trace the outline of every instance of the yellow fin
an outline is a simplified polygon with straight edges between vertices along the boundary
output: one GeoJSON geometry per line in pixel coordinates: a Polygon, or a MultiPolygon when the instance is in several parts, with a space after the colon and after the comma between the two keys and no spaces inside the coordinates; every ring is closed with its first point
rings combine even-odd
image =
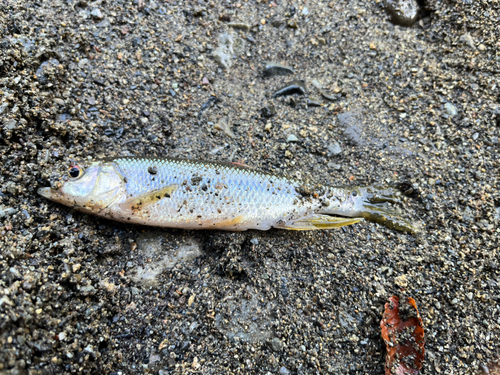
{"type": "Polygon", "coordinates": [[[164,198],[169,198],[172,193],[178,188],[178,185],[174,184],[161,189],[148,192],[137,197],[134,197],[122,203],[122,206],[136,208],[136,209],[150,205],[159,201],[164,198]]]}
{"type": "Polygon", "coordinates": [[[352,218],[338,217],[319,214],[287,222],[279,228],[291,230],[309,230],[328,229],[351,225],[363,220],[363,218],[352,218]]]}

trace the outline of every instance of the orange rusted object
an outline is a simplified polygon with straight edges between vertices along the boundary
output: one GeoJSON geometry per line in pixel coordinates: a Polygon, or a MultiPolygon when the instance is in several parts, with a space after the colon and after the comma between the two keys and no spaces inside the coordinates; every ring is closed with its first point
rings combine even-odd
{"type": "Polygon", "coordinates": [[[425,344],[424,335],[423,323],[418,311],[416,304],[413,298],[409,298],[399,306],[399,297],[393,296],[385,306],[385,311],[380,324],[382,336],[386,344],[387,350],[385,370],[385,375],[417,375],[422,367],[425,353],[424,344],[425,344]]]}

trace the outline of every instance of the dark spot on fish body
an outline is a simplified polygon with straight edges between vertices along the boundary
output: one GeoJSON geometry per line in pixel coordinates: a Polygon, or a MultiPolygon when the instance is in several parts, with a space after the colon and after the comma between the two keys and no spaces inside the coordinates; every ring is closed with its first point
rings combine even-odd
{"type": "Polygon", "coordinates": [[[208,190],[208,188],[206,184],[204,184],[201,186],[201,190],[206,191],[208,190]]]}
{"type": "Polygon", "coordinates": [[[153,175],[157,174],[157,167],[155,166],[152,166],[148,167],[148,173],[152,174],[153,175]]]}
{"type": "Polygon", "coordinates": [[[308,197],[312,195],[312,194],[311,190],[307,187],[303,186],[298,186],[300,187],[295,187],[296,192],[300,194],[300,195],[304,197],[308,197]]]}
{"type": "Polygon", "coordinates": [[[324,186],[320,185],[319,185],[317,186],[316,186],[315,190],[318,195],[322,196],[326,194],[326,190],[324,186]]]}
{"type": "Polygon", "coordinates": [[[202,180],[202,178],[197,176],[193,176],[191,179],[191,183],[193,186],[197,186],[202,180]]]}

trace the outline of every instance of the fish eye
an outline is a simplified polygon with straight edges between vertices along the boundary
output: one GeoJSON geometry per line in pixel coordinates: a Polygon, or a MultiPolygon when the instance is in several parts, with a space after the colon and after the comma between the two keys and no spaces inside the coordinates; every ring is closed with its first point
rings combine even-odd
{"type": "Polygon", "coordinates": [[[81,177],[83,173],[83,169],[80,166],[76,165],[72,165],[68,171],[69,176],[74,179],[81,177]]]}

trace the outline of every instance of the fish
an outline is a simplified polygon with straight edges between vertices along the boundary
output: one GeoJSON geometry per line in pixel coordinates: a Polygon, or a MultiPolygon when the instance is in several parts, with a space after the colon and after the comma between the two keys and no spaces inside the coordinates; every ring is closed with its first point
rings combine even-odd
{"type": "Polygon", "coordinates": [[[402,232],[415,232],[415,227],[411,221],[404,218],[395,205],[401,201],[402,194],[397,187],[372,185],[368,186],[327,186],[286,176],[269,173],[238,163],[152,157],[117,157],[98,160],[85,164],[71,164],[66,174],[50,187],[39,188],[38,194],[52,201],[60,203],[79,211],[119,222],[151,226],[190,229],[212,229],[233,231],[281,229],[292,230],[310,230],[329,229],[355,224],[365,219],[402,232]]]}

